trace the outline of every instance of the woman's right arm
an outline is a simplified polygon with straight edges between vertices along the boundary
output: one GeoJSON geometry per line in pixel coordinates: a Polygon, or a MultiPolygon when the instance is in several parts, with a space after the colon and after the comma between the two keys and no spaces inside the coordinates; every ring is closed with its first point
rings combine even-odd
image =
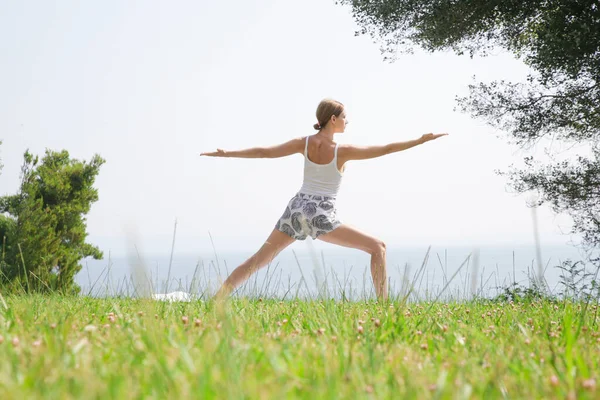
{"type": "Polygon", "coordinates": [[[342,145],[339,157],[344,159],[344,161],[369,159],[374,158],[408,149],[424,143],[428,141],[434,140],[442,136],[448,135],[447,133],[437,134],[428,133],[430,134],[424,134],[421,138],[403,142],[397,142],[385,145],[373,146],[342,145]]]}
{"type": "Polygon", "coordinates": [[[226,151],[218,148],[216,152],[205,152],[200,154],[201,156],[222,157],[247,158],[278,158],[287,156],[298,153],[303,153],[305,140],[304,138],[297,138],[278,145],[267,147],[256,147],[242,150],[226,151]]]}

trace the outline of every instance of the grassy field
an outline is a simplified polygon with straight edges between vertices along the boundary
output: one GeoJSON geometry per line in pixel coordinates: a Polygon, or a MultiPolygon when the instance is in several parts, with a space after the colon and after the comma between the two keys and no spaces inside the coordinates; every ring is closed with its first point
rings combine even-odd
{"type": "Polygon", "coordinates": [[[168,303],[129,299],[100,299],[77,297],[23,295],[0,298],[0,399],[49,398],[235,398],[413,398],[417,399],[522,398],[600,398],[600,334],[597,305],[567,302],[496,303],[487,301],[462,303],[380,304],[376,302],[288,301],[234,299],[224,306],[208,302],[168,303]]]}

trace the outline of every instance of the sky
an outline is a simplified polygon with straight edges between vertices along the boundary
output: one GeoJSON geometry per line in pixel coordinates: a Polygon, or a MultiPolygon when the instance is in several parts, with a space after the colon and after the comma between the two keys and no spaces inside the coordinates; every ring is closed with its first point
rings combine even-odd
{"type": "MultiPolygon", "coordinates": [[[[199,152],[273,145],[314,133],[316,106],[325,97],[335,98],[345,104],[349,122],[346,133],[336,136],[337,142],[374,145],[415,139],[428,132],[449,132],[449,136],[406,151],[371,160],[348,162],[338,201],[338,215],[342,221],[384,240],[389,248],[419,245],[456,246],[514,245],[534,242],[532,212],[526,205],[527,196],[509,192],[506,179],[495,174],[530,154],[541,156],[542,148],[525,151],[507,144],[506,134],[456,110],[456,96],[467,95],[469,83],[494,80],[523,81],[529,69],[520,61],[500,50],[492,56],[471,58],[447,52],[400,55],[394,63],[384,62],[378,45],[369,36],[355,36],[357,27],[349,8],[324,0],[289,2],[266,0],[216,2],[178,1],[49,1],[0,2],[0,158],[5,166],[0,175],[0,196],[17,192],[24,150],[42,155],[45,149],[68,150],[73,159],[88,160],[97,153],[106,160],[95,183],[100,195],[87,217],[89,240],[106,253],[121,254],[133,245],[151,253],[169,252],[176,222],[177,251],[235,250],[252,251],[262,245],[302,181],[303,157],[299,155],[276,159],[199,158],[199,152]]],[[[577,239],[567,234],[571,222],[544,206],[537,210],[539,235],[542,244],[562,244],[577,239]]]]}

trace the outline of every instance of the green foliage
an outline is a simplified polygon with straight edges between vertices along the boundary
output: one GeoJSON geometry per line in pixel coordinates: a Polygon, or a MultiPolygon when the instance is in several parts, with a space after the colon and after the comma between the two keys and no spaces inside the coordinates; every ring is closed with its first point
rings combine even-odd
{"type": "Polygon", "coordinates": [[[582,144],[592,150],[591,155],[583,154],[572,162],[557,162],[555,150],[548,150],[551,161],[546,165],[528,158],[526,167],[522,170],[511,166],[510,171],[498,173],[507,176],[511,187],[519,194],[533,189],[541,195],[538,204],[549,202],[557,214],[563,212],[574,218],[573,233],[582,234],[584,246],[600,249],[600,94],[600,6],[596,0],[519,1],[445,0],[434,1],[424,0],[341,0],[340,3],[351,5],[354,17],[362,29],[356,34],[368,34],[382,42],[382,52],[391,60],[396,52],[411,52],[413,45],[429,51],[452,50],[459,54],[465,53],[486,55],[494,48],[502,48],[513,53],[532,69],[526,84],[507,83],[503,81],[470,85],[470,96],[457,99],[462,110],[508,132],[509,141],[521,147],[533,146],[543,137],[551,137],[553,141],[566,144],[582,144]]]}
{"type": "Polygon", "coordinates": [[[559,294],[560,298],[573,299],[577,301],[600,301],[600,286],[597,280],[599,267],[597,266],[592,270],[595,272],[590,272],[582,261],[578,261],[566,260],[556,267],[561,270],[560,283],[563,288],[559,294]]]}
{"type": "Polygon", "coordinates": [[[84,242],[87,236],[85,215],[89,212],[92,203],[98,200],[97,190],[93,188],[94,181],[104,160],[96,155],[89,163],[71,159],[67,151],[56,152],[47,150],[42,160],[26,151],[21,172],[21,184],[18,194],[0,198],[0,212],[10,213],[11,217],[5,217],[6,246],[2,248],[6,254],[1,277],[6,282],[18,283],[26,291],[58,291],[64,293],[77,293],[79,289],[74,282],[74,276],[81,268],[79,261],[85,257],[102,258],[102,252],[96,247],[84,242]]]}
{"type": "Polygon", "coordinates": [[[11,240],[15,237],[16,225],[16,220],[12,217],[0,214],[0,271],[6,271],[6,257],[7,253],[11,254],[11,240]]]}
{"type": "Polygon", "coordinates": [[[508,302],[530,302],[542,300],[547,301],[551,301],[552,297],[542,288],[538,285],[534,284],[529,287],[526,287],[515,282],[506,287],[502,288],[503,292],[492,299],[493,301],[508,302]]]}
{"type": "Polygon", "coordinates": [[[592,258],[589,265],[582,261],[574,261],[567,259],[555,267],[561,271],[559,281],[557,286],[552,292],[545,283],[540,283],[538,279],[534,277],[529,278],[528,286],[515,282],[509,285],[500,288],[502,292],[490,300],[498,302],[529,302],[542,300],[550,302],[569,301],[596,303],[600,302],[600,283],[597,279],[600,271],[600,259],[592,258]]]}

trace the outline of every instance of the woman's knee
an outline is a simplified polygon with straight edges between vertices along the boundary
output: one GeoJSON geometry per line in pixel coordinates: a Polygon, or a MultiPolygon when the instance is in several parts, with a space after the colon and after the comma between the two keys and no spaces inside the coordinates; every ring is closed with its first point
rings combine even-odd
{"type": "Polygon", "coordinates": [[[372,255],[376,254],[385,255],[386,251],[386,244],[382,241],[378,239],[376,239],[371,245],[369,249],[369,253],[372,255]]]}

